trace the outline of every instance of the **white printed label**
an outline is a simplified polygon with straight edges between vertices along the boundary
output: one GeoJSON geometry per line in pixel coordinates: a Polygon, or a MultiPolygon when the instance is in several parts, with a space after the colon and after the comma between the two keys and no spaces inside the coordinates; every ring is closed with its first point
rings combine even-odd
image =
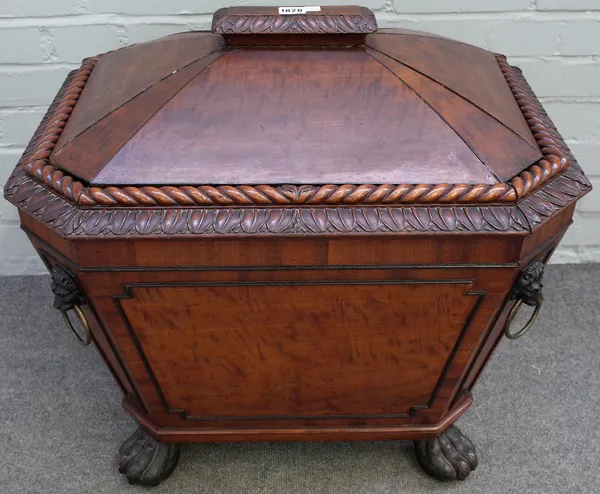
{"type": "Polygon", "coordinates": [[[303,7],[279,7],[279,15],[291,15],[304,14],[308,12],[321,12],[321,6],[305,6],[303,7]]]}

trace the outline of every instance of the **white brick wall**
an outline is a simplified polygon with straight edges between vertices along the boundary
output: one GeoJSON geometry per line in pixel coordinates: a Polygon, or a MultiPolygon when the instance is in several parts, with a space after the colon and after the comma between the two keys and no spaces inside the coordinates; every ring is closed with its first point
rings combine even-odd
{"type": "Polygon", "coordinates": [[[97,24],[86,26],[84,31],[81,26],[64,26],[48,28],[49,40],[51,48],[51,56],[53,60],[68,63],[78,63],[84,58],[93,54],[102,53],[116,49],[126,43],[121,43],[119,34],[120,26],[108,24],[97,24]]]}
{"type": "MultiPolygon", "coordinates": [[[[0,274],[40,274],[45,272],[45,268],[25,235],[19,227],[17,210],[6,201],[0,199],[0,274]]],[[[0,183],[4,184],[8,178],[14,165],[21,155],[21,151],[0,148],[0,183]]]]}
{"type": "Polygon", "coordinates": [[[395,11],[399,13],[448,13],[452,14],[457,13],[488,12],[504,12],[527,11],[532,7],[532,0],[504,0],[500,1],[496,0],[426,0],[422,1],[408,0],[393,0],[392,4],[395,11]]]}
{"type": "MultiPolygon", "coordinates": [[[[434,32],[507,54],[512,63],[520,66],[597,188],[579,204],[575,222],[554,258],[555,262],[600,261],[600,107],[600,0],[361,0],[322,0],[322,4],[334,5],[360,3],[374,10],[382,27],[402,27],[434,32]]],[[[119,47],[190,29],[209,29],[212,11],[223,6],[237,4],[286,5],[294,2],[277,0],[237,1],[211,0],[0,0],[0,184],[4,183],[41,116],[67,74],[84,57],[119,47]]],[[[19,228],[15,209],[0,199],[0,274],[42,272],[43,268],[19,228]]]]}
{"type": "Polygon", "coordinates": [[[537,7],[539,11],[550,10],[554,10],[563,11],[561,10],[574,11],[580,10],[583,11],[591,11],[598,10],[598,0],[537,0],[537,7]]]}

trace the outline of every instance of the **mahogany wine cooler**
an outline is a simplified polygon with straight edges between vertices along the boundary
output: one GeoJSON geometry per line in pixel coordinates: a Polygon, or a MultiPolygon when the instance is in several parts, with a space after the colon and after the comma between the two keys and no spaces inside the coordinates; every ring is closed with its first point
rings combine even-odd
{"type": "Polygon", "coordinates": [[[118,451],[118,467],[131,483],[155,486],[174,472],[182,443],[281,440],[413,440],[419,465],[437,479],[465,479],[478,464],[474,445],[453,423],[471,406],[473,386],[501,337],[517,338],[531,327],[541,308],[544,266],[572,220],[576,201],[590,190],[590,184],[520,72],[501,55],[432,34],[396,29],[378,29],[373,13],[364,7],[240,7],[217,10],[210,32],[186,32],[89,58],[68,76],[5,187],[5,197],[19,208],[22,227],[51,273],[55,305],[76,337],[97,347],[124,392],[123,405],[141,427],[118,451]],[[526,306],[531,317],[524,326],[515,315],[526,306]]]}

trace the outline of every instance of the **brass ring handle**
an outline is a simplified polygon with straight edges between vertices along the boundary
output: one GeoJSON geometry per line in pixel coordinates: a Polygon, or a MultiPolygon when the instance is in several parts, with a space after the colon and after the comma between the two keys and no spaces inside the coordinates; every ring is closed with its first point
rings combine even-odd
{"type": "Polygon", "coordinates": [[[91,342],[91,334],[88,322],[80,306],[75,304],[73,307],[83,328],[83,336],[78,333],[73,326],[70,320],[68,314],[67,316],[68,311],[62,311],[63,318],[68,328],[72,334],[76,337],[80,344],[84,346],[88,346],[91,342]]]}
{"type": "Polygon", "coordinates": [[[514,333],[510,333],[510,327],[515,316],[518,311],[523,303],[523,299],[519,298],[513,306],[510,311],[505,324],[504,335],[505,333],[506,337],[512,340],[517,339],[524,335],[531,327],[537,318],[541,309],[543,301],[536,301],[535,309],[528,321],[523,328],[518,331],[514,333]]]}

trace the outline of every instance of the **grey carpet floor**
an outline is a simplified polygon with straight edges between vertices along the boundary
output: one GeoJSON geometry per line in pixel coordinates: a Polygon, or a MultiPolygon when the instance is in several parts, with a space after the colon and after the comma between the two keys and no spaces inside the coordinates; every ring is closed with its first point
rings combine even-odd
{"type": "MultiPolygon", "coordinates": [[[[152,493],[303,493],[352,494],[417,493],[600,493],[600,265],[550,266],[546,279],[546,302],[540,319],[533,330],[519,341],[503,341],[474,392],[475,404],[458,424],[473,439],[479,451],[480,465],[467,481],[443,484],[427,478],[417,467],[410,442],[269,443],[185,446],[176,473],[152,493]]],[[[64,329],[59,315],[53,309],[48,277],[0,277],[0,494],[127,493],[146,492],[145,488],[129,486],[114,468],[117,447],[135,428],[134,422],[121,410],[119,390],[94,348],[81,348],[64,329]]]]}

